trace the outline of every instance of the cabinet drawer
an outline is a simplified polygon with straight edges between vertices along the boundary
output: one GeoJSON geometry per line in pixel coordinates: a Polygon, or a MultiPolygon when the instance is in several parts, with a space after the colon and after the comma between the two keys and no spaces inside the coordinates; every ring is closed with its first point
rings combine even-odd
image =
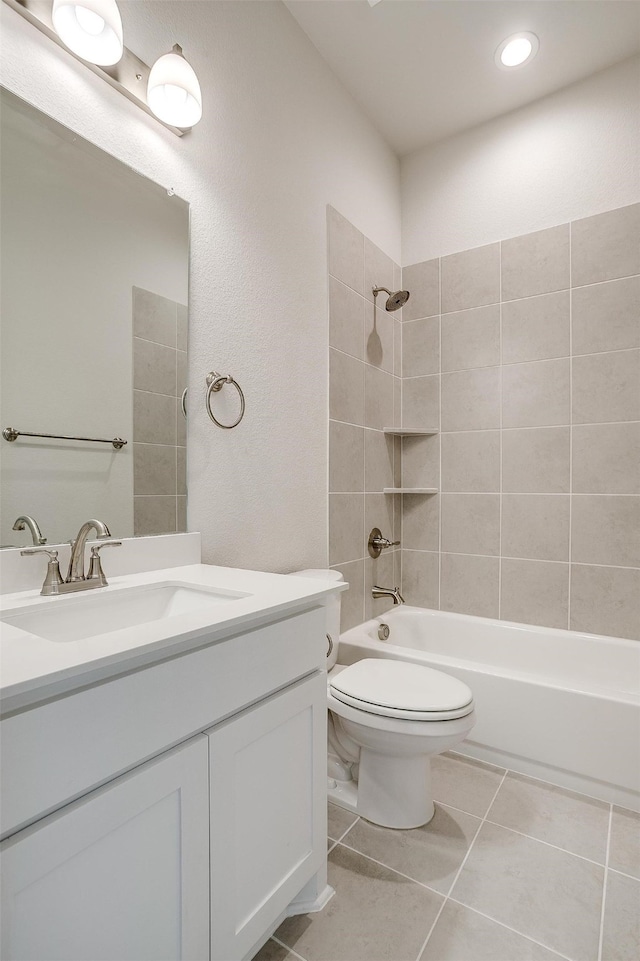
{"type": "Polygon", "coordinates": [[[1,812],[1,837],[8,835],[128,769],[224,719],[324,665],[326,648],[324,606],[316,608],[216,642],[144,669],[93,686],[5,718],[0,725],[3,766],[3,802],[1,812]]]}

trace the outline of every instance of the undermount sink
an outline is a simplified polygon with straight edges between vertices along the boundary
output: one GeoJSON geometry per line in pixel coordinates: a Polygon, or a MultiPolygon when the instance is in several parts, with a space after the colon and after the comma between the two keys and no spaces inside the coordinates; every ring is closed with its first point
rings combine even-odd
{"type": "Polygon", "coordinates": [[[77,641],[171,617],[202,612],[234,600],[249,596],[243,593],[196,587],[177,583],[160,583],[81,596],[56,598],[46,604],[17,609],[0,616],[0,621],[50,641],[77,641]]]}

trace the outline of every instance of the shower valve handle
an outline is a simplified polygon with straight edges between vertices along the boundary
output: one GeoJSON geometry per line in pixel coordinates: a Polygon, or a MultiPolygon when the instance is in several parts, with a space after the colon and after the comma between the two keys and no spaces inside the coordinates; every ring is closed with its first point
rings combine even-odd
{"type": "Polygon", "coordinates": [[[383,549],[387,549],[391,547],[400,545],[400,541],[391,541],[382,535],[380,529],[376,528],[373,528],[370,533],[368,544],[369,555],[375,558],[379,557],[383,549]]]}

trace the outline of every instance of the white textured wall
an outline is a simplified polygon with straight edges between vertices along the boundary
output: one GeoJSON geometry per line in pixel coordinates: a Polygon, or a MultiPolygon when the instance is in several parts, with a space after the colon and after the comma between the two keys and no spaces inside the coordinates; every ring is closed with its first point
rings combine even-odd
{"type": "Polygon", "coordinates": [[[205,561],[278,571],[326,563],[327,413],[326,203],[330,203],[397,261],[400,253],[399,174],[397,159],[341,87],[281,2],[121,2],[126,44],[149,63],[178,41],[197,70],[203,90],[204,119],[188,138],[175,138],[1,4],[3,85],[191,203],[191,217],[189,491],[189,529],[202,531],[205,561]],[[234,374],[246,392],[248,414],[240,428],[226,433],[212,426],[199,403],[206,373],[213,368],[234,374]]]}
{"type": "Polygon", "coordinates": [[[402,200],[402,264],[409,265],[631,204],[640,198],[640,58],[633,58],[519,110],[404,157],[401,164],[402,200]]]}

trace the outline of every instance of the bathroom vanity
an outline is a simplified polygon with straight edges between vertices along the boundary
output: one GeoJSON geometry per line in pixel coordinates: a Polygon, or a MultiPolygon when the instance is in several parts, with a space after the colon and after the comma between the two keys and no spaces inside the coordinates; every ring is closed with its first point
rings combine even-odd
{"type": "Polygon", "coordinates": [[[2,607],[3,716],[0,725],[2,744],[2,955],[3,960],[182,959],[228,961],[250,958],[285,915],[320,908],[332,891],[326,886],[326,634],[324,600],[342,585],[254,572],[194,565],[114,578],[108,588],[76,597],[42,598],[34,591],[4,596],[2,607]]]}

